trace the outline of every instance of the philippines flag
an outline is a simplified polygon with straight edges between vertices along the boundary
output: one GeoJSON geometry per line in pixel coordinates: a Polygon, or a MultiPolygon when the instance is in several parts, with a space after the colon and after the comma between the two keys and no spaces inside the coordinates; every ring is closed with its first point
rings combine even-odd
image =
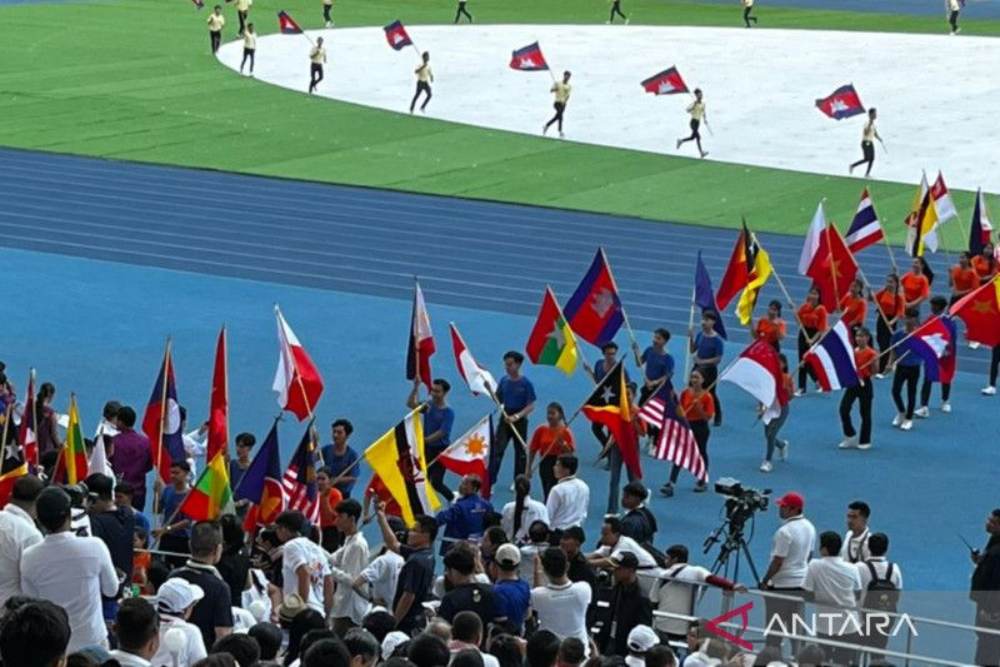
{"type": "Polygon", "coordinates": [[[841,320],[821,338],[819,342],[805,355],[804,360],[812,368],[823,391],[831,391],[856,386],[860,382],[850,337],[850,333],[845,323],[841,320]]]}
{"type": "Polygon", "coordinates": [[[590,267],[576,290],[567,302],[563,310],[564,316],[575,333],[588,342],[598,346],[613,339],[624,322],[623,310],[609,263],[603,248],[599,248],[590,267]]]}
{"type": "Polygon", "coordinates": [[[920,358],[924,365],[925,378],[932,382],[940,382],[942,377],[942,365],[941,360],[947,353],[952,341],[951,333],[940,317],[933,317],[921,326],[902,344],[897,352],[897,358],[908,353],[920,358]]]}
{"type": "Polygon", "coordinates": [[[488,470],[491,452],[493,448],[493,436],[494,432],[492,414],[485,416],[460,438],[451,444],[438,458],[438,463],[448,470],[460,476],[471,474],[478,476],[482,482],[480,493],[483,498],[489,498],[491,494],[490,477],[488,470]]]}
{"type": "Polygon", "coordinates": [[[986,203],[981,188],[978,189],[974,206],[970,228],[969,251],[972,256],[977,256],[981,254],[983,249],[990,241],[992,227],[986,207],[986,203]]]}
{"type": "Polygon", "coordinates": [[[766,408],[761,419],[766,424],[780,415],[781,407],[788,403],[789,397],[785,389],[778,352],[768,343],[762,339],[749,345],[720,377],[720,381],[731,382],[756,398],[766,408]]]}
{"type": "Polygon", "coordinates": [[[884,232],[876,213],[868,190],[865,188],[862,193],[860,201],[855,215],[845,237],[849,250],[854,253],[884,240],[884,232]]]}
{"type": "Polygon", "coordinates": [[[490,372],[478,364],[462,338],[454,323],[449,324],[454,355],[459,373],[474,395],[486,394],[492,396],[496,390],[497,384],[494,378],[490,372]]]}
{"type": "Polygon", "coordinates": [[[660,429],[660,435],[653,454],[656,459],[669,461],[689,471],[697,478],[703,481],[707,479],[707,467],[698,447],[696,439],[686,418],[679,409],[672,383],[668,379],[654,396],[650,398],[640,412],[640,418],[651,423],[647,417],[643,416],[643,412],[650,403],[656,402],[661,418],[654,426],[660,429]]]}
{"type": "Polygon", "coordinates": [[[314,436],[313,421],[310,422],[282,478],[282,488],[284,493],[286,509],[300,511],[314,524],[318,522],[320,510],[318,488],[316,478],[316,460],[318,449],[314,436]]]}
{"type": "Polygon", "coordinates": [[[509,64],[510,68],[523,71],[541,71],[549,69],[541,50],[538,41],[527,46],[512,52],[512,56],[509,64]]]}
{"type": "Polygon", "coordinates": [[[838,120],[865,113],[865,109],[852,83],[840,87],[827,97],[815,100],[816,107],[826,116],[838,120]]]}
{"type": "Polygon", "coordinates": [[[323,381],[316,367],[308,354],[285,320],[280,310],[276,304],[275,309],[279,343],[279,355],[278,364],[272,388],[278,394],[277,401],[282,410],[290,411],[301,421],[312,415],[324,388],[323,381]]]}
{"type": "Polygon", "coordinates": [[[415,283],[414,297],[411,317],[410,330],[406,362],[406,380],[412,380],[419,378],[430,391],[432,383],[432,376],[430,364],[430,358],[436,351],[435,343],[425,302],[419,283],[415,283]]]}
{"type": "Polygon", "coordinates": [[[282,34],[302,34],[303,32],[302,28],[296,23],[288,13],[282,10],[278,12],[279,29],[282,34]]]}
{"type": "Polygon", "coordinates": [[[383,28],[386,39],[391,48],[397,51],[401,50],[406,47],[414,45],[401,21],[397,20],[383,28]]]}
{"type": "Polygon", "coordinates": [[[168,342],[163,361],[142,421],[142,429],[150,441],[152,458],[164,483],[169,481],[171,464],[175,461],[183,461],[186,457],[181,429],[180,407],[178,401],[169,342],[168,342]]]}
{"type": "Polygon", "coordinates": [[[641,84],[645,91],[657,95],[666,95],[689,92],[688,88],[676,67],[673,66],[642,81],[641,84]]]}
{"type": "Polygon", "coordinates": [[[235,500],[248,500],[254,505],[248,513],[244,525],[245,530],[252,531],[259,525],[270,525],[284,509],[284,498],[277,426],[278,421],[276,418],[271,429],[251,463],[238,482],[234,494],[235,500]]]}

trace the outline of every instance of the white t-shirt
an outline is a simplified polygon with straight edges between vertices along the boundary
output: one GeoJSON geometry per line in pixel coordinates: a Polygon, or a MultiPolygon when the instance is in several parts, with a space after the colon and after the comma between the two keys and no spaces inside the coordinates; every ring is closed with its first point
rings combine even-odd
{"type": "Polygon", "coordinates": [[[299,537],[291,540],[284,544],[282,549],[283,561],[283,592],[285,597],[298,592],[298,578],[297,571],[302,565],[308,568],[310,580],[309,598],[306,602],[309,606],[321,613],[325,613],[324,602],[324,579],[331,573],[328,562],[328,554],[321,547],[304,537],[299,537]]]}
{"type": "MultiPolygon", "coordinates": [[[[863,593],[862,597],[872,581],[871,571],[866,563],[871,563],[879,579],[885,578],[890,563],[884,557],[874,557],[865,562],[854,563],[859,573],[863,593]]],[[[900,568],[897,563],[892,563],[892,574],[890,578],[891,583],[899,590],[903,590],[903,580],[900,568]]]]}
{"type": "Polygon", "coordinates": [[[853,563],[857,563],[871,558],[871,554],[868,545],[868,541],[871,533],[867,527],[861,534],[856,536],[850,531],[845,534],[840,552],[840,556],[846,561],[853,563]]]}
{"type": "Polygon", "coordinates": [[[570,636],[577,637],[588,647],[589,641],[586,623],[586,612],[591,600],[592,591],[586,582],[571,582],[561,585],[551,584],[531,590],[531,604],[538,616],[539,628],[553,632],[560,640],[570,636]]]}
{"type": "Polygon", "coordinates": [[[547,501],[546,506],[550,521],[550,530],[562,530],[574,526],[582,526],[586,519],[590,493],[589,488],[585,482],[574,476],[561,479],[550,491],[547,501]]]}
{"type": "Polygon", "coordinates": [[[529,497],[525,499],[525,503],[522,514],[522,521],[517,534],[513,534],[514,518],[516,503],[512,501],[503,506],[502,512],[501,526],[514,543],[517,544],[528,541],[528,530],[532,523],[539,520],[549,525],[549,515],[546,506],[542,503],[529,497]]]}
{"type": "Polygon", "coordinates": [[[354,591],[352,583],[368,565],[369,555],[368,543],[360,531],[346,538],[343,545],[330,556],[331,571],[337,584],[334,599],[334,604],[331,614],[334,618],[348,617],[355,623],[360,625],[363,618],[370,608],[370,603],[354,591]]]}
{"type": "Polygon", "coordinates": [[[784,559],[780,569],[771,580],[771,584],[777,588],[802,588],[806,574],[808,562],[816,539],[816,532],[814,526],[803,516],[799,515],[786,520],[774,535],[771,553],[771,557],[778,556],[784,559]]]}
{"type": "Polygon", "coordinates": [[[813,560],[809,562],[803,588],[815,594],[816,632],[821,635],[834,636],[854,632],[859,626],[845,619],[850,616],[856,624],[861,622],[858,613],[854,608],[846,611],[839,607],[855,608],[857,604],[857,595],[862,589],[860,576],[856,566],[845,561],[838,555],[813,560]]]}
{"type": "Polygon", "coordinates": [[[208,656],[201,632],[197,626],[178,618],[161,615],[159,632],[160,642],[159,648],[150,661],[154,667],[165,665],[180,667],[187,667],[208,656]],[[165,636],[167,631],[175,628],[181,630],[184,634],[187,641],[184,647],[176,656],[177,662],[173,662],[174,657],[168,651],[164,641],[165,636]]]}
{"type": "Polygon", "coordinates": [[[638,577],[640,588],[643,594],[648,596],[658,581],[657,577],[662,573],[662,568],[658,567],[655,558],[632,538],[622,535],[614,547],[604,546],[599,547],[594,553],[605,557],[613,557],[619,553],[630,552],[636,556],[639,564],[638,577]]]}
{"type": "Polygon", "coordinates": [[[385,606],[391,606],[394,601],[397,583],[400,572],[405,563],[404,557],[389,550],[376,558],[358,575],[367,581],[371,589],[371,596],[385,606]]]}
{"type": "Polygon", "coordinates": [[[29,514],[19,507],[10,502],[0,513],[0,606],[11,596],[21,595],[21,561],[23,552],[29,547],[42,541],[43,537],[29,514]]]}
{"type": "MultiPolygon", "coordinates": [[[[662,574],[673,578],[656,580],[649,595],[650,599],[658,611],[687,615],[694,615],[694,597],[697,587],[705,583],[711,572],[703,567],[682,563],[666,568],[662,574]]],[[[654,617],[654,629],[670,634],[686,635],[690,623],[681,619],[660,617],[654,617]]]]}
{"type": "MultiPolygon", "coordinates": [[[[548,543],[540,544],[530,543],[520,547],[521,561],[518,567],[518,575],[520,579],[526,582],[532,587],[534,587],[534,580],[535,564],[534,560],[536,555],[540,556],[550,545],[548,543]]],[[[547,578],[542,571],[543,581],[547,582],[547,578]]]]}

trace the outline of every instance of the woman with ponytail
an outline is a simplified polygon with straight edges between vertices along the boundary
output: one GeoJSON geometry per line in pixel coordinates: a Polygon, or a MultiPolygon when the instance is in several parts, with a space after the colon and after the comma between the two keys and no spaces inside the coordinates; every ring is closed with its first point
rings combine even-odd
{"type": "Polygon", "coordinates": [[[549,518],[546,505],[530,497],[531,484],[529,478],[524,474],[516,476],[514,483],[515,500],[506,504],[503,508],[501,514],[501,526],[513,543],[520,544],[529,542],[528,531],[534,521],[541,521],[548,525],[549,518]]]}

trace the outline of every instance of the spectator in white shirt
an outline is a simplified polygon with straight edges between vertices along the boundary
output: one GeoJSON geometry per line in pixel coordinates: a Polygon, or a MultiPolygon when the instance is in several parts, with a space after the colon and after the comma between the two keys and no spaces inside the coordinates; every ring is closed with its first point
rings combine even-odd
{"type": "Polygon", "coordinates": [[[538,619],[538,630],[548,630],[561,639],[568,637],[576,637],[588,647],[590,641],[586,623],[586,613],[592,597],[591,587],[585,582],[572,582],[567,578],[568,563],[566,555],[559,548],[551,547],[544,552],[540,558],[541,566],[549,582],[547,585],[534,588],[531,592],[531,605],[536,612],[538,619]]]}
{"type": "Polygon", "coordinates": [[[590,493],[589,488],[584,481],[576,477],[579,462],[576,456],[570,455],[563,455],[558,457],[553,470],[558,482],[552,489],[547,500],[546,507],[549,517],[549,528],[557,534],[570,526],[582,526],[586,519],[590,493]]]}
{"type": "Polygon", "coordinates": [[[336,586],[333,603],[332,613],[335,631],[342,637],[353,627],[359,626],[370,608],[370,602],[353,589],[353,583],[368,566],[369,556],[368,542],[358,528],[362,509],[360,503],[352,499],[346,499],[337,504],[335,526],[343,537],[343,544],[330,556],[330,566],[336,586]]]}
{"type": "Polygon", "coordinates": [[[121,667],[151,667],[151,660],[156,653],[159,646],[159,617],[154,607],[144,598],[130,598],[123,601],[115,618],[115,632],[118,642],[119,648],[111,653],[111,657],[117,661],[121,667]]]}
{"type": "Polygon", "coordinates": [[[21,562],[24,551],[29,547],[42,541],[42,535],[35,525],[35,502],[44,487],[42,483],[36,476],[22,476],[14,482],[8,503],[0,513],[0,607],[10,598],[22,594],[20,578],[21,574],[21,562]]]}
{"type": "MultiPolygon", "coordinates": [[[[761,587],[784,596],[800,597],[807,571],[807,565],[814,547],[816,533],[813,525],[804,516],[804,498],[796,492],[788,492],[776,501],[783,524],[774,535],[769,566],[761,582],[761,587]]],[[[774,616],[778,616],[781,622],[774,628],[779,630],[783,627],[791,631],[793,616],[803,614],[803,605],[801,601],[767,597],[765,603],[765,617],[769,626],[774,616]]],[[[779,634],[767,633],[766,645],[780,646],[783,639],[779,634]]]]}
{"type": "Polygon", "coordinates": [[[48,487],[39,494],[36,503],[37,519],[49,534],[40,542],[26,549],[21,564],[21,586],[23,594],[52,601],[65,609],[71,621],[71,638],[68,650],[71,654],[82,647],[94,645],[107,646],[107,629],[103,616],[101,595],[112,597],[118,594],[119,580],[106,545],[98,538],[78,537],[71,532],[71,502],[68,494],[59,487],[48,487]]]}
{"type": "MultiPolygon", "coordinates": [[[[371,561],[354,581],[353,586],[357,593],[368,598],[372,603],[390,609],[395,598],[397,581],[405,560],[401,555],[387,548],[383,548],[383,552],[371,561]]],[[[389,516],[387,520],[391,529],[399,541],[406,543],[406,526],[399,517],[389,516]]]]}
{"type": "Polygon", "coordinates": [[[452,620],[451,634],[452,638],[448,643],[448,649],[452,657],[464,650],[474,650],[481,655],[484,667],[500,667],[500,663],[496,657],[488,653],[484,653],[480,650],[483,640],[483,623],[481,617],[474,611],[465,610],[456,614],[452,620]]]}
{"type": "Polygon", "coordinates": [[[311,608],[325,615],[329,614],[333,604],[333,579],[328,560],[328,554],[321,547],[302,535],[306,522],[304,515],[297,511],[284,511],[275,519],[275,532],[282,545],[282,557],[283,595],[287,597],[297,593],[311,608]]]}
{"type": "Polygon", "coordinates": [[[549,539],[550,532],[547,524],[541,521],[535,521],[530,525],[528,533],[529,542],[520,547],[521,559],[519,566],[519,578],[531,585],[537,584],[542,585],[544,581],[534,582],[535,567],[536,557],[540,556],[550,546],[549,539]]]}
{"type": "MultiPolygon", "coordinates": [[[[864,562],[856,563],[862,587],[861,604],[863,608],[887,613],[896,611],[900,592],[903,588],[903,577],[898,563],[889,562],[886,558],[890,539],[883,533],[872,533],[867,542],[872,556],[864,562]]],[[[885,616],[889,623],[888,628],[880,618],[875,618],[875,614],[868,614],[869,619],[861,625],[866,635],[866,645],[877,648],[885,648],[888,641],[888,633],[893,625],[891,617],[885,616]]]]}
{"type": "Polygon", "coordinates": [[[653,588],[661,571],[656,561],[651,554],[633,539],[622,534],[622,521],[616,517],[610,516],[605,518],[602,526],[599,549],[587,555],[588,561],[596,568],[608,570],[613,570],[618,566],[613,562],[621,553],[629,552],[635,555],[638,561],[639,582],[643,595],[648,596],[653,588]]]}
{"type": "Polygon", "coordinates": [[[151,661],[155,665],[170,665],[174,667],[188,667],[208,655],[199,627],[187,621],[191,614],[195,604],[204,597],[204,590],[180,577],[174,577],[169,579],[160,586],[155,599],[157,611],[160,615],[159,647],[151,661]],[[165,639],[167,632],[172,630],[184,639],[183,645],[178,641],[176,647],[165,639]]]}
{"type": "MultiPolygon", "coordinates": [[[[827,531],[819,535],[821,558],[810,561],[804,583],[805,597],[815,603],[816,635],[847,643],[861,643],[860,615],[856,609],[858,596],[862,589],[860,577],[856,565],[847,562],[839,556],[843,540],[837,532],[827,531]]],[[[828,659],[838,665],[855,664],[857,656],[853,650],[836,647],[825,647],[828,659]]]]}
{"type": "Polygon", "coordinates": [[[25,604],[5,615],[0,631],[0,659],[5,665],[18,666],[59,667],[64,666],[71,633],[68,616],[64,609],[48,601],[40,600],[25,604]]]}
{"type": "Polygon", "coordinates": [[[840,555],[843,559],[853,564],[868,560],[871,556],[869,545],[870,529],[868,523],[870,515],[870,508],[867,503],[860,501],[854,501],[848,505],[846,520],[848,530],[844,537],[840,555]]]}
{"type": "Polygon", "coordinates": [[[501,514],[501,527],[514,544],[519,545],[527,542],[529,527],[536,521],[540,521],[548,525],[549,521],[548,510],[544,504],[530,497],[530,479],[525,475],[518,475],[514,480],[515,494],[515,500],[504,505],[501,514]]]}

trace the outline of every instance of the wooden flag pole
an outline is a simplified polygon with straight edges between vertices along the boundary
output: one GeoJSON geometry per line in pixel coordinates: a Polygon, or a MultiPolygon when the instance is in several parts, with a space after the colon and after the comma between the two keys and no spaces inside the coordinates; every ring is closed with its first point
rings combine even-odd
{"type": "Polygon", "coordinates": [[[684,378],[688,377],[690,373],[690,367],[694,342],[694,335],[693,331],[696,307],[696,289],[692,286],[690,307],[689,314],[688,337],[688,342],[686,349],[684,368],[684,378]]]}
{"type": "Polygon", "coordinates": [[[899,271],[895,256],[887,234],[886,233],[881,221],[878,217],[877,211],[875,211],[871,187],[869,185],[868,189],[869,199],[876,218],[879,222],[879,224],[882,229],[883,241],[888,253],[893,270],[893,273],[898,275],[899,271]]]}

